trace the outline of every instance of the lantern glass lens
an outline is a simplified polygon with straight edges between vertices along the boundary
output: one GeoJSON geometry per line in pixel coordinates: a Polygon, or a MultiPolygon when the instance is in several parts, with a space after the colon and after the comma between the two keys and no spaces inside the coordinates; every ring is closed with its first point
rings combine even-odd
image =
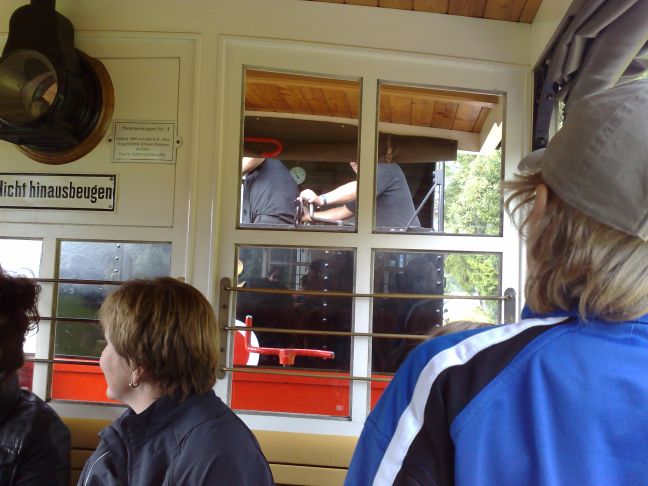
{"type": "Polygon", "coordinates": [[[8,55],[0,64],[0,118],[7,122],[16,124],[33,122],[44,116],[50,109],[53,104],[57,94],[59,85],[56,71],[50,60],[40,52],[29,50],[18,50],[8,55]]]}

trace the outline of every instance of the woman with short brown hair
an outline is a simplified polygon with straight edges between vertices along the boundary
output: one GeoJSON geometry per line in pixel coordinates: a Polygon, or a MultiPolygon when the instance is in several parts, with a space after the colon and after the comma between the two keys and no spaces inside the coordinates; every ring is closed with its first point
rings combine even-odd
{"type": "Polygon", "coordinates": [[[172,278],[128,281],[106,298],[100,310],[100,317],[107,343],[99,362],[107,382],[107,397],[120,400],[131,408],[100,433],[101,441],[96,451],[87,462],[78,483],[83,486],[97,484],[184,485],[238,484],[273,485],[271,472],[255,438],[242,421],[214,394],[219,346],[216,320],[211,306],[197,289],[172,278]]]}

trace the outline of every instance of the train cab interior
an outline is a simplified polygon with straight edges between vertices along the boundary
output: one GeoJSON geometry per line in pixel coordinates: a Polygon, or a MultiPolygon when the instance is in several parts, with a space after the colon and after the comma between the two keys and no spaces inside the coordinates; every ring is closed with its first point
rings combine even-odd
{"type": "Polygon", "coordinates": [[[73,46],[59,32],[30,28],[29,19],[12,17],[28,0],[4,0],[0,6],[0,36],[5,47],[0,62],[0,266],[40,281],[40,328],[26,339],[21,383],[49,403],[63,417],[73,432],[73,482],[96,443],[96,432],[124,412],[124,405],[107,398],[98,360],[105,343],[96,313],[106,295],[126,279],[171,276],[195,285],[214,306],[220,325],[221,355],[216,392],[257,435],[278,484],[341,484],[362,424],[408,352],[434,328],[454,321],[515,322],[523,305],[524,251],[516,228],[504,212],[501,181],[512,176],[521,157],[542,145],[561,122],[561,105],[571,93],[639,74],[648,62],[645,33],[625,34],[626,42],[615,51],[618,17],[606,17],[600,2],[553,0],[127,0],[31,0],[31,7],[57,12],[73,30],[73,46]],[[308,204],[299,193],[331,194],[341,187],[353,187],[353,197],[336,204],[308,204]],[[286,176],[263,185],[244,164],[249,157],[286,176]],[[279,196],[286,202],[280,218],[267,217],[279,196]],[[70,68],[70,51],[80,59],[70,68]]]}

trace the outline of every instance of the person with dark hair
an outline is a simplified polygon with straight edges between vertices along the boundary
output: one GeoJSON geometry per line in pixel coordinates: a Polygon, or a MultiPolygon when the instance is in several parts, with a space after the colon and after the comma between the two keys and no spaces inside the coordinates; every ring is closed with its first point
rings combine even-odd
{"type": "Polygon", "coordinates": [[[285,288],[284,284],[283,279],[284,272],[282,267],[277,265],[272,265],[269,270],[268,277],[267,276],[268,281],[272,282],[279,285],[283,288],[285,288]]]}
{"type": "Polygon", "coordinates": [[[346,485],[406,485],[423,484],[469,486],[647,485],[648,379],[648,136],[648,79],[623,84],[573,101],[564,124],[544,149],[532,153],[520,163],[517,178],[508,183],[507,210],[522,217],[521,228],[527,247],[526,306],[518,323],[465,331],[431,339],[412,351],[367,419],[346,477],[346,485]]]}
{"type": "Polygon", "coordinates": [[[99,446],[86,463],[78,482],[78,486],[135,485],[151,485],[186,486],[221,484],[267,486],[274,484],[270,468],[254,436],[244,423],[216,396],[212,388],[216,380],[219,349],[218,328],[212,306],[197,289],[176,279],[166,277],[149,280],[134,280],[125,283],[107,297],[100,308],[100,318],[107,343],[100,360],[100,366],[106,378],[108,398],[125,402],[129,409],[101,433],[99,446]]]}
{"type": "Polygon", "coordinates": [[[40,287],[28,278],[10,276],[0,268],[0,486],[65,486],[69,485],[70,465],[70,433],[56,413],[44,402],[31,392],[19,388],[17,371],[24,363],[23,344],[26,333],[36,328],[39,318],[37,303],[40,287]]]}

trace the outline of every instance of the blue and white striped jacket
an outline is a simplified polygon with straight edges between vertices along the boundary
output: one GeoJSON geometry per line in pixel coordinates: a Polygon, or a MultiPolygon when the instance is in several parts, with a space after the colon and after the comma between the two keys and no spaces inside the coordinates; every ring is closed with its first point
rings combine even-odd
{"type": "Polygon", "coordinates": [[[648,315],[631,322],[613,323],[591,320],[582,323],[574,312],[539,316],[525,309],[520,323],[475,330],[440,337],[422,344],[411,353],[368,418],[358,443],[345,485],[404,485],[529,486],[587,485],[591,486],[648,485],[648,315]]]}

